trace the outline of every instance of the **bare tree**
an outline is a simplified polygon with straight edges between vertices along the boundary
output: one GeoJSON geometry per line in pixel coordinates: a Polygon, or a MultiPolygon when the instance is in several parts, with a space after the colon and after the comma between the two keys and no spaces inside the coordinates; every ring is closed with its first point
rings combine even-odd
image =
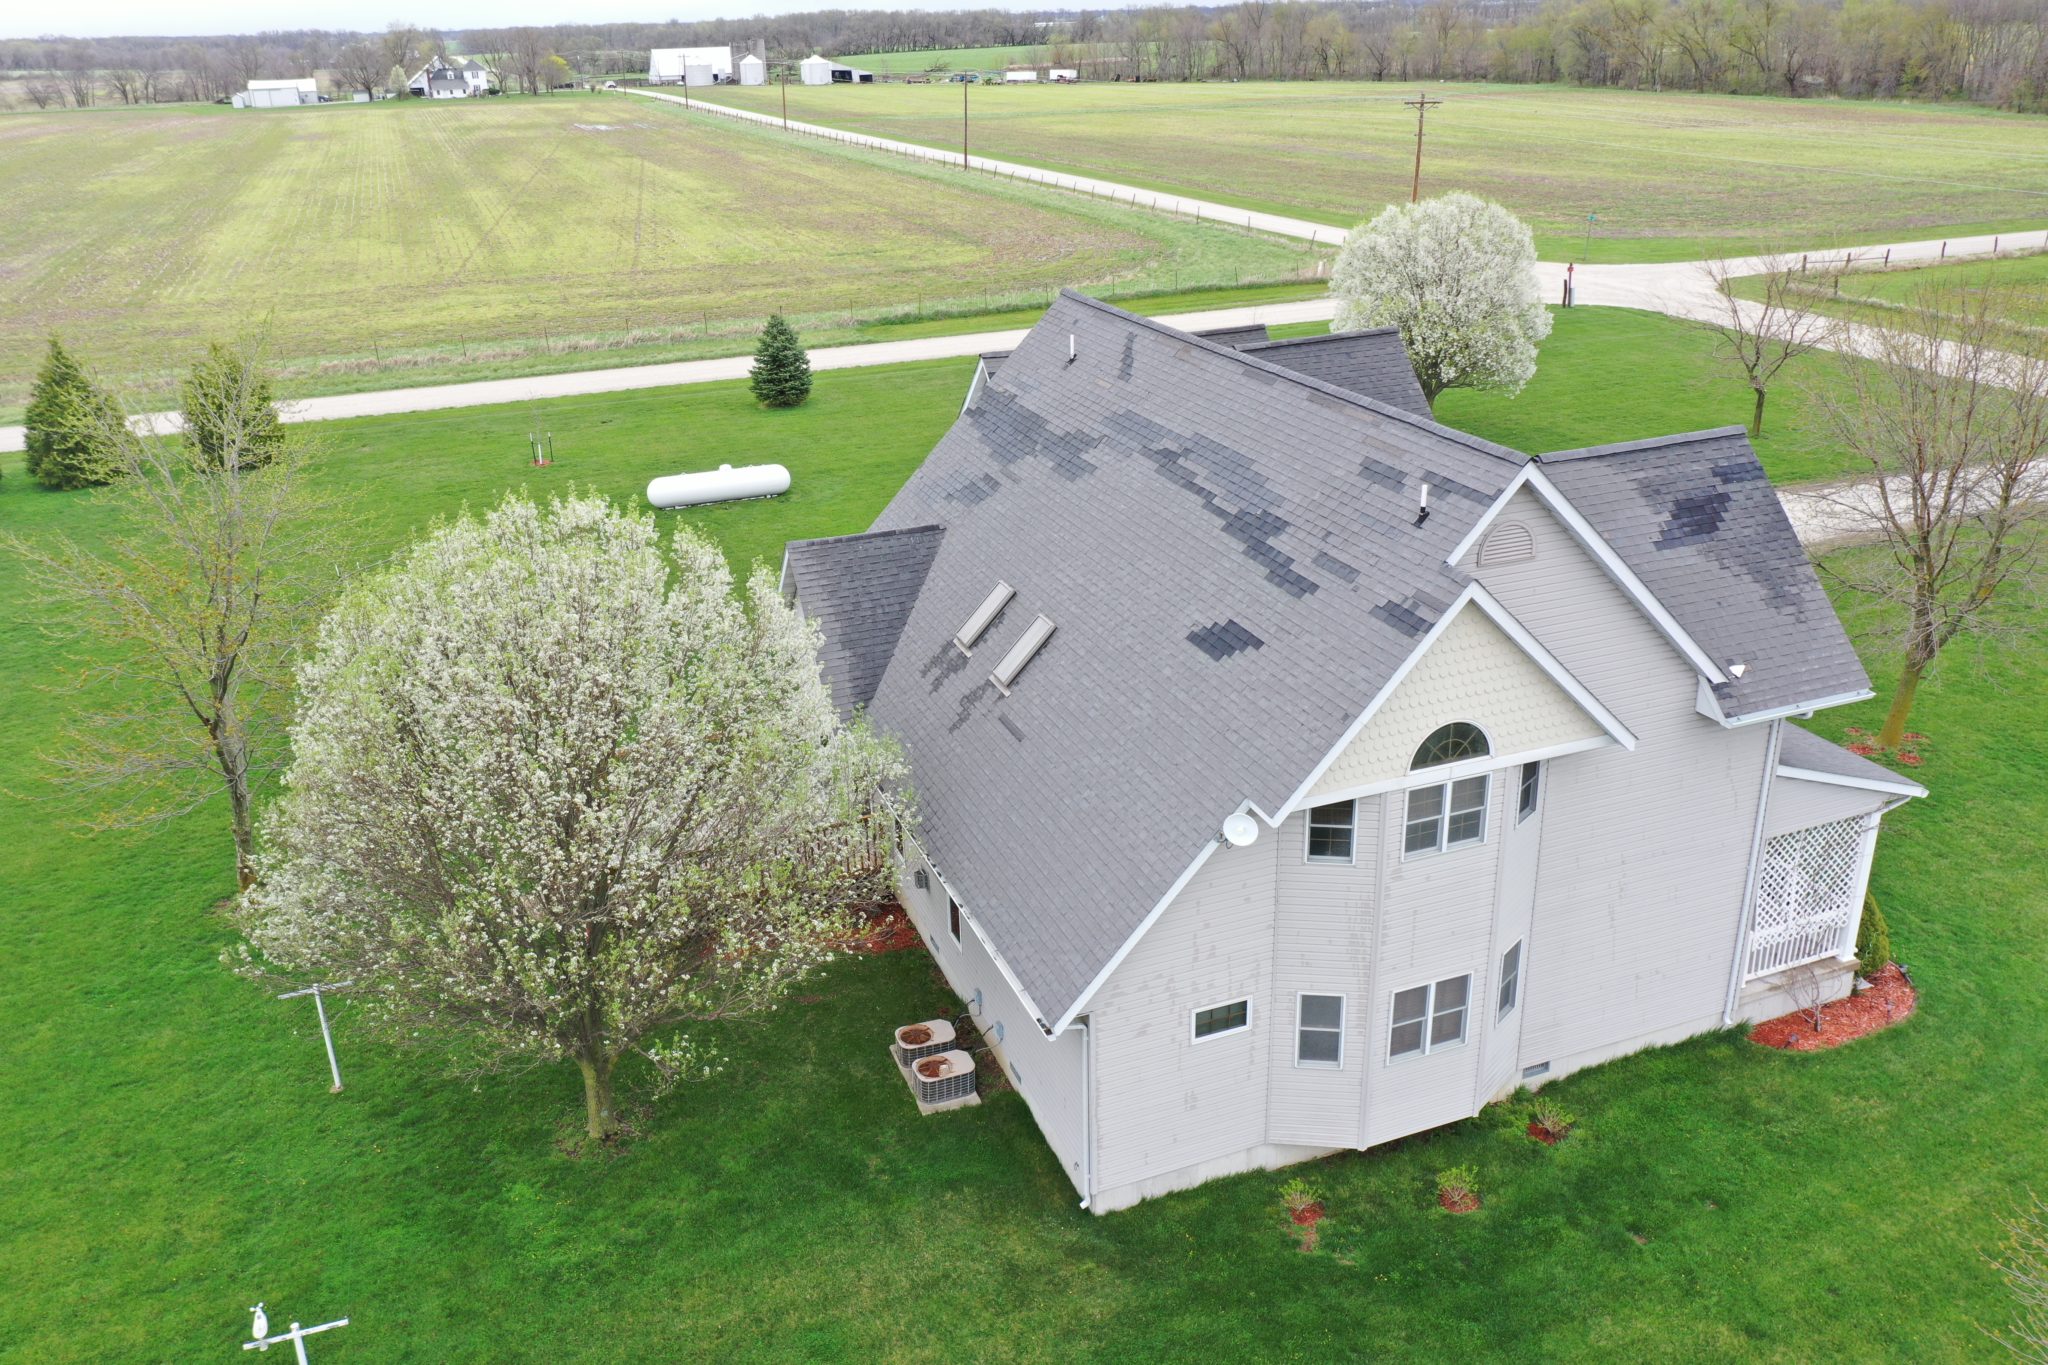
{"type": "MultiPolygon", "coordinates": [[[[245,889],[253,882],[252,776],[275,760],[283,738],[282,703],[290,666],[332,579],[340,528],[327,502],[307,486],[313,447],[305,440],[284,441],[259,468],[243,458],[258,435],[261,416],[245,425],[233,414],[258,407],[223,394],[222,460],[193,462],[180,447],[111,421],[101,438],[117,481],[105,494],[112,524],[97,550],[72,541],[5,537],[70,632],[95,646],[77,681],[96,702],[61,739],[51,758],[60,782],[110,797],[113,804],[97,818],[99,828],[143,827],[224,796],[228,804],[239,884],[245,889]]],[[[253,357],[237,371],[244,386],[262,381],[253,357]]]]}
{"type": "Polygon", "coordinates": [[[383,52],[379,47],[367,42],[356,42],[343,47],[337,55],[334,67],[336,77],[342,88],[361,91],[373,97],[379,85],[385,83],[387,78],[383,52]]]}
{"type": "Polygon", "coordinates": [[[1809,963],[1793,969],[1786,974],[1786,988],[1796,1012],[1803,1016],[1816,1035],[1824,1032],[1824,1007],[1826,1003],[1826,980],[1816,965],[1809,963]]]}
{"type": "Polygon", "coordinates": [[[1836,382],[1814,394],[1836,439],[1860,463],[1862,475],[1829,497],[1838,526],[1847,534],[1881,542],[1882,555],[1829,560],[1824,569],[1837,580],[1899,609],[1904,658],[1900,680],[1877,743],[1894,748],[1903,737],[1918,685],[1944,648],[1960,634],[1997,629],[1993,605],[2016,588],[2031,597],[2042,587],[2039,532],[2048,484],[2048,345],[2009,330],[2003,322],[2013,304],[2007,287],[1951,288],[1921,292],[1905,321],[1862,328],[1858,359],[1844,359],[1836,382]],[[2014,352],[1997,349],[2008,340],[2024,347],[2014,352]]]}
{"type": "Polygon", "coordinates": [[[1836,329],[1835,321],[1817,308],[1821,295],[1797,262],[1786,256],[1768,255],[1750,261],[1728,260],[1702,262],[1701,269],[1715,292],[1719,313],[1704,323],[1718,338],[1720,348],[1753,392],[1754,406],[1748,429],[1752,440],[1761,436],[1768,390],[1785,364],[1828,343],[1836,329]],[[1758,280],[1760,299],[1737,298],[1734,283],[1743,277],[1758,280]]]}

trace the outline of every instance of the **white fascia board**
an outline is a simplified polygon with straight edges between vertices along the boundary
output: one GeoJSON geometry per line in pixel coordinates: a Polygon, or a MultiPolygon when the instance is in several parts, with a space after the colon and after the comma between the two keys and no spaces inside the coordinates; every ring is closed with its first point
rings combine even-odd
{"type": "MultiPolygon", "coordinates": [[[[1006,982],[1029,1013],[1033,1021],[1046,1028],[1044,1013],[1011,969],[1001,953],[985,933],[970,908],[969,902],[959,896],[947,881],[936,860],[932,859],[915,836],[906,832],[906,842],[916,849],[920,859],[931,867],[942,889],[953,902],[960,906],[963,921],[972,931],[1006,982]]],[[[1049,1036],[1058,1034],[1059,1028],[1049,1030],[1049,1036]]]]}
{"type": "MultiPolygon", "coordinates": [[[[1086,1010],[1095,995],[1179,894],[1224,842],[1220,833],[1221,821],[1218,821],[1218,836],[1210,839],[1063,1015],[1052,1027],[1051,1036],[1058,1037],[1086,1010]]],[[[1234,814],[1256,809],[1251,802],[1244,802],[1234,814]]]]}
{"type": "Polygon", "coordinates": [[[1702,690],[1701,714],[1715,720],[1725,728],[1733,729],[1759,723],[1805,715],[1821,710],[1871,699],[1875,694],[1870,688],[1810,700],[1802,701],[1764,711],[1729,717],[1719,708],[1718,699],[1712,699],[1709,692],[1702,690]],[[1705,710],[1707,700],[1711,700],[1715,708],[1711,711],[1705,710]]]}
{"type": "Polygon", "coordinates": [[[1616,740],[1606,734],[1510,754],[1493,755],[1407,772],[1397,777],[1316,795],[1312,801],[1317,805],[1364,798],[1417,787],[1434,786],[1463,777],[1512,770],[1528,762],[1537,762],[1595,750],[1619,747],[1616,740]]]}
{"type": "Polygon", "coordinates": [[[1606,573],[1701,674],[1714,684],[1727,681],[1726,675],[1619,556],[1608,543],[1532,460],[1525,465],[1447,557],[1446,563],[1453,567],[1476,544],[1518,490],[1528,487],[1562,523],[1576,542],[1599,563],[1606,573]]]}
{"type": "Polygon", "coordinates": [[[790,555],[788,545],[786,541],[778,582],[778,590],[781,595],[786,598],[790,595],[790,555]]]}
{"type": "Polygon", "coordinates": [[[1842,775],[1780,764],[1775,771],[1778,777],[1893,795],[1910,799],[1929,795],[1925,787],[1902,778],[1891,781],[1842,775]]]}
{"type": "MultiPolygon", "coordinates": [[[[1279,810],[1275,824],[1303,806],[1310,791],[1423,658],[1448,626],[1468,605],[1479,609],[1582,708],[1604,731],[1608,741],[1632,751],[1638,743],[1632,732],[1481,584],[1475,581],[1467,586],[1355,720],[1279,810]]],[[[1491,758],[1471,761],[1471,771],[1489,771],[1501,765],[1491,758]]],[[[1403,779],[1375,789],[1389,790],[1410,784],[1403,779]]],[[[1431,769],[1439,778],[1459,765],[1431,769]]]]}
{"type": "Polygon", "coordinates": [[[971,381],[970,386],[959,411],[963,414],[971,407],[982,388],[987,374],[986,361],[978,359],[976,370],[971,381]]]}

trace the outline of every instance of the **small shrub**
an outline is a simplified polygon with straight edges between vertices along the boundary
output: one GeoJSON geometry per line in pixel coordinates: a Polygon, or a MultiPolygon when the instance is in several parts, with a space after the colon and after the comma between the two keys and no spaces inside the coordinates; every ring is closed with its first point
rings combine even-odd
{"type": "Polygon", "coordinates": [[[1437,1172],[1438,1196],[1439,1202],[1446,1210],[1456,1213],[1470,1212],[1480,1206],[1480,1188],[1476,1169],[1470,1166],[1457,1166],[1437,1172]]]}
{"type": "Polygon", "coordinates": [[[1324,1215],[1325,1207],[1320,1189],[1304,1179],[1298,1177],[1289,1180],[1280,1188],[1280,1199],[1289,1216],[1290,1221],[1300,1232],[1302,1252],[1307,1253],[1316,1251],[1319,1241],[1319,1225],[1324,1215]]]}
{"type": "Polygon", "coordinates": [[[1867,978],[1894,960],[1888,924],[1874,895],[1867,891],[1855,948],[1861,974],[1867,978]]]}
{"type": "Polygon", "coordinates": [[[806,400],[811,390],[812,376],[807,354],[793,328],[779,313],[770,317],[760,336],[753,365],[750,370],[750,388],[763,407],[778,408],[798,406],[806,400]]]}
{"type": "Polygon", "coordinates": [[[1553,1144],[1560,1141],[1570,1132],[1577,1122],[1576,1116],[1570,1111],[1557,1104],[1545,1102],[1538,1104],[1533,1113],[1530,1126],[1533,1132],[1547,1142],[1553,1144]]]}

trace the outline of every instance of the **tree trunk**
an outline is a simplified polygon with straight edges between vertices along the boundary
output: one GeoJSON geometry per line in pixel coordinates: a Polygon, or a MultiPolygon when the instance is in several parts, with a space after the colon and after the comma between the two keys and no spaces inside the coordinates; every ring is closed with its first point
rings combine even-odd
{"type": "Polygon", "coordinates": [[[1889,750],[1896,749],[1902,740],[1914,701],[1915,695],[1926,665],[1925,661],[1909,655],[1888,713],[1878,736],[1878,747],[1889,750]]]}
{"type": "Polygon", "coordinates": [[[586,1103],[587,1135],[592,1141],[607,1142],[617,1139],[620,1129],[613,1094],[613,1060],[598,1053],[595,1057],[578,1057],[577,1061],[584,1079],[586,1103]]]}
{"type": "Polygon", "coordinates": [[[1760,438],[1765,410],[1766,392],[1761,386],[1754,389],[1754,405],[1752,417],[1749,426],[1749,435],[1752,440],[1760,438]]]}

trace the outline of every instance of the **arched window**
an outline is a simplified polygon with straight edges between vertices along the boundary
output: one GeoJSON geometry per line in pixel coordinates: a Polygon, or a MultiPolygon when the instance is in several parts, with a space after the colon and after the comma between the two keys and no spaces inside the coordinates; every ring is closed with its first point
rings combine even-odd
{"type": "Polygon", "coordinates": [[[1488,755],[1490,748],[1485,734],[1475,725],[1465,722],[1453,722],[1434,731],[1417,750],[1411,764],[1412,769],[1431,767],[1488,755]]]}

